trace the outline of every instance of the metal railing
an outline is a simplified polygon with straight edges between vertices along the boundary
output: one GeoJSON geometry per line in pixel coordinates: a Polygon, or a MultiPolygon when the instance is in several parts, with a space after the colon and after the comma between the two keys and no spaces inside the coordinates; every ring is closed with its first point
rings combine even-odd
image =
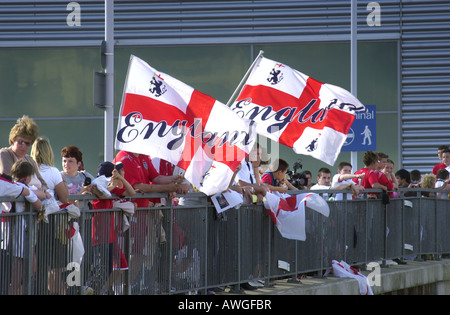
{"type": "MultiPolygon", "coordinates": [[[[322,276],[324,271],[330,268],[332,260],[343,260],[351,264],[364,265],[374,261],[382,263],[388,259],[418,259],[427,254],[439,256],[450,252],[450,200],[422,197],[420,191],[434,191],[421,189],[416,196],[407,197],[391,198],[389,204],[383,204],[382,199],[367,199],[328,201],[330,212],[329,218],[306,208],[306,242],[282,238],[262,204],[244,204],[238,209],[230,209],[219,215],[203,194],[195,193],[186,195],[193,205],[174,205],[137,209],[133,216],[127,217],[120,209],[92,210],[89,205],[92,196],[82,195],[70,197],[79,201],[81,216],[73,218],[63,211],[48,216],[48,222],[38,221],[38,212],[1,213],[0,246],[0,294],[182,294],[195,291],[206,292],[212,288],[228,286],[239,289],[240,284],[257,279],[267,283],[272,279],[289,277],[295,280],[299,274],[312,273],[322,276]],[[76,260],[79,250],[74,236],[73,221],[78,223],[84,251],[81,262],[76,260]]],[[[162,194],[138,194],[137,198],[146,197],[166,197],[162,194]]],[[[0,197],[0,202],[12,200],[0,197]]]]}

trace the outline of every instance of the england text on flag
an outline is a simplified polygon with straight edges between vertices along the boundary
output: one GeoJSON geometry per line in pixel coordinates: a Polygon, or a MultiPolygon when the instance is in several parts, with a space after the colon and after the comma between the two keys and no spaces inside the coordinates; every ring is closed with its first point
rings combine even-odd
{"type": "Polygon", "coordinates": [[[158,71],[136,56],[131,56],[124,91],[117,131],[115,146],[116,150],[123,150],[147,155],[167,160],[185,170],[185,178],[201,191],[209,195],[220,192],[227,188],[235,170],[248,153],[255,142],[255,134],[251,121],[237,117],[227,106],[168,75],[158,71]]]}
{"type": "Polygon", "coordinates": [[[312,156],[331,165],[335,162],[345,141],[349,130],[355,118],[355,111],[365,110],[364,105],[348,91],[337,86],[320,82],[286,65],[263,57],[259,57],[239,95],[231,107],[240,117],[250,119],[257,122],[256,129],[257,133],[292,148],[296,153],[312,156]]]}

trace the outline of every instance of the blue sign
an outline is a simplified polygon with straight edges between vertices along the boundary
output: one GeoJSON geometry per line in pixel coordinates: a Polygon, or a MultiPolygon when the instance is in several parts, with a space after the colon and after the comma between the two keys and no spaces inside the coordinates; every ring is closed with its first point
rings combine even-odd
{"type": "Polygon", "coordinates": [[[376,105],[365,105],[367,111],[356,112],[356,116],[347,136],[347,138],[340,151],[364,151],[371,150],[376,151],[376,105]]]}

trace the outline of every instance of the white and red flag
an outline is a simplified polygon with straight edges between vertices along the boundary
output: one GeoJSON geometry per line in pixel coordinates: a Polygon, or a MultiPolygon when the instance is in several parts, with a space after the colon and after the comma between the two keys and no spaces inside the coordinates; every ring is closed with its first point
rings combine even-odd
{"type": "Polygon", "coordinates": [[[333,273],[338,277],[347,278],[352,278],[358,281],[359,289],[361,295],[373,295],[373,292],[371,288],[369,280],[366,276],[362,274],[357,270],[342,260],[339,262],[335,260],[332,260],[333,273]]]}
{"type": "Polygon", "coordinates": [[[147,155],[163,159],[185,170],[185,178],[198,189],[209,196],[227,189],[234,172],[256,142],[253,122],[237,117],[230,108],[209,96],[202,93],[169,75],[158,71],[136,56],[131,56],[124,90],[117,131],[115,149],[123,150],[147,155]]]}
{"type": "Polygon", "coordinates": [[[265,58],[261,56],[255,63],[239,95],[231,107],[240,117],[250,119],[256,122],[256,129],[257,133],[292,148],[296,153],[309,155],[333,166],[345,141],[349,130],[355,118],[355,111],[365,110],[364,105],[348,91],[337,86],[320,82],[284,64],[265,58]]]}
{"type": "Polygon", "coordinates": [[[268,192],[265,196],[264,205],[277,228],[282,236],[286,238],[302,241],[306,241],[306,229],[305,212],[306,208],[314,210],[327,217],[329,216],[329,207],[327,203],[320,195],[313,193],[305,193],[294,195],[281,194],[274,192],[268,192]]]}

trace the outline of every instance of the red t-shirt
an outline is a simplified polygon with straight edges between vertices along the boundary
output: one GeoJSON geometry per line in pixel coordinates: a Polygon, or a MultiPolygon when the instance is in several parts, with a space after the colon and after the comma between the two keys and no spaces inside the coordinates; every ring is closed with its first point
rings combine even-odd
{"type": "MultiPolygon", "coordinates": [[[[94,214],[92,221],[92,245],[96,245],[108,243],[114,243],[116,239],[115,228],[114,213],[104,212],[98,212],[94,214]]],[[[93,209],[113,209],[113,199],[94,199],[93,202],[93,209]]],[[[120,197],[126,189],[125,187],[121,188],[116,187],[110,192],[120,197]]]]}
{"type": "Polygon", "coordinates": [[[391,198],[395,197],[392,191],[389,191],[393,189],[393,182],[387,178],[387,177],[383,172],[379,171],[377,171],[378,178],[378,182],[383,185],[387,187],[388,193],[391,198]]]}
{"type": "MultiPolygon", "coordinates": [[[[393,186],[392,182],[388,180],[384,173],[380,171],[374,170],[373,169],[361,168],[360,170],[355,172],[354,174],[359,174],[364,173],[365,175],[361,180],[361,184],[364,188],[368,189],[372,189],[373,188],[373,184],[378,182],[382,185],[386,186],[388,190],[392,190],[393,186]]],[[[358,179],[354,177],[353,181],[358,184],[358,179]]],[[[392,197],[393,197],[393,193],[391,192],[388,194],[392,197]]]]}
{"type": "Polygon", "coordinates": [[[160,159],[159,172],[159,174],[167,176],[169,176],[173,175],[173,164],[163,159],[160,159]]]}
{"type": "Polygon", "coordinates": [[[438,175],[437,174],[440,169],[444,169],[448,166],[447,165],[443,163],[440,163],[436,165],[433,168],[432,172],[434,175],[438,175]]]}
{"type": "MultiPolygon", "coordinates": [[[[153,179],[160,175],[154,167],[152,163],[150,158],[146,155],[140,154],[136,157],[133,153],[125,151],[120,151],[116,156],[113,163],[120,162],[123,164],[123,168],[125,172],[125,178],[132,186],[137,183],[151,184],[153,179]]],[[[138,198],[133,201],[136,202],[138,207],[149,207],[149,199],[138,198]]]]}
{"type": "Polygon", "coordinates": [[[358,175],[359,174],[365,174],[365,175],[362,179],[356,178],[351,179],[357,184],[359,184],[365,188],[370,189],[368,188],[372,188],[368,180],[368,176],[371,170],[372,172],[373,170],[365,168],[361,168],[361,169],[355,172],[354,174],[358,175]]]}
{"type": "Polygon", "coordinates": [[[279,186],[279,185],[278,181],[274,178],[273,173],[269,171],[268,171],[263,174],[262,173],[261,180],[262,182],[268,184],[272,186],[279,186]]]}

